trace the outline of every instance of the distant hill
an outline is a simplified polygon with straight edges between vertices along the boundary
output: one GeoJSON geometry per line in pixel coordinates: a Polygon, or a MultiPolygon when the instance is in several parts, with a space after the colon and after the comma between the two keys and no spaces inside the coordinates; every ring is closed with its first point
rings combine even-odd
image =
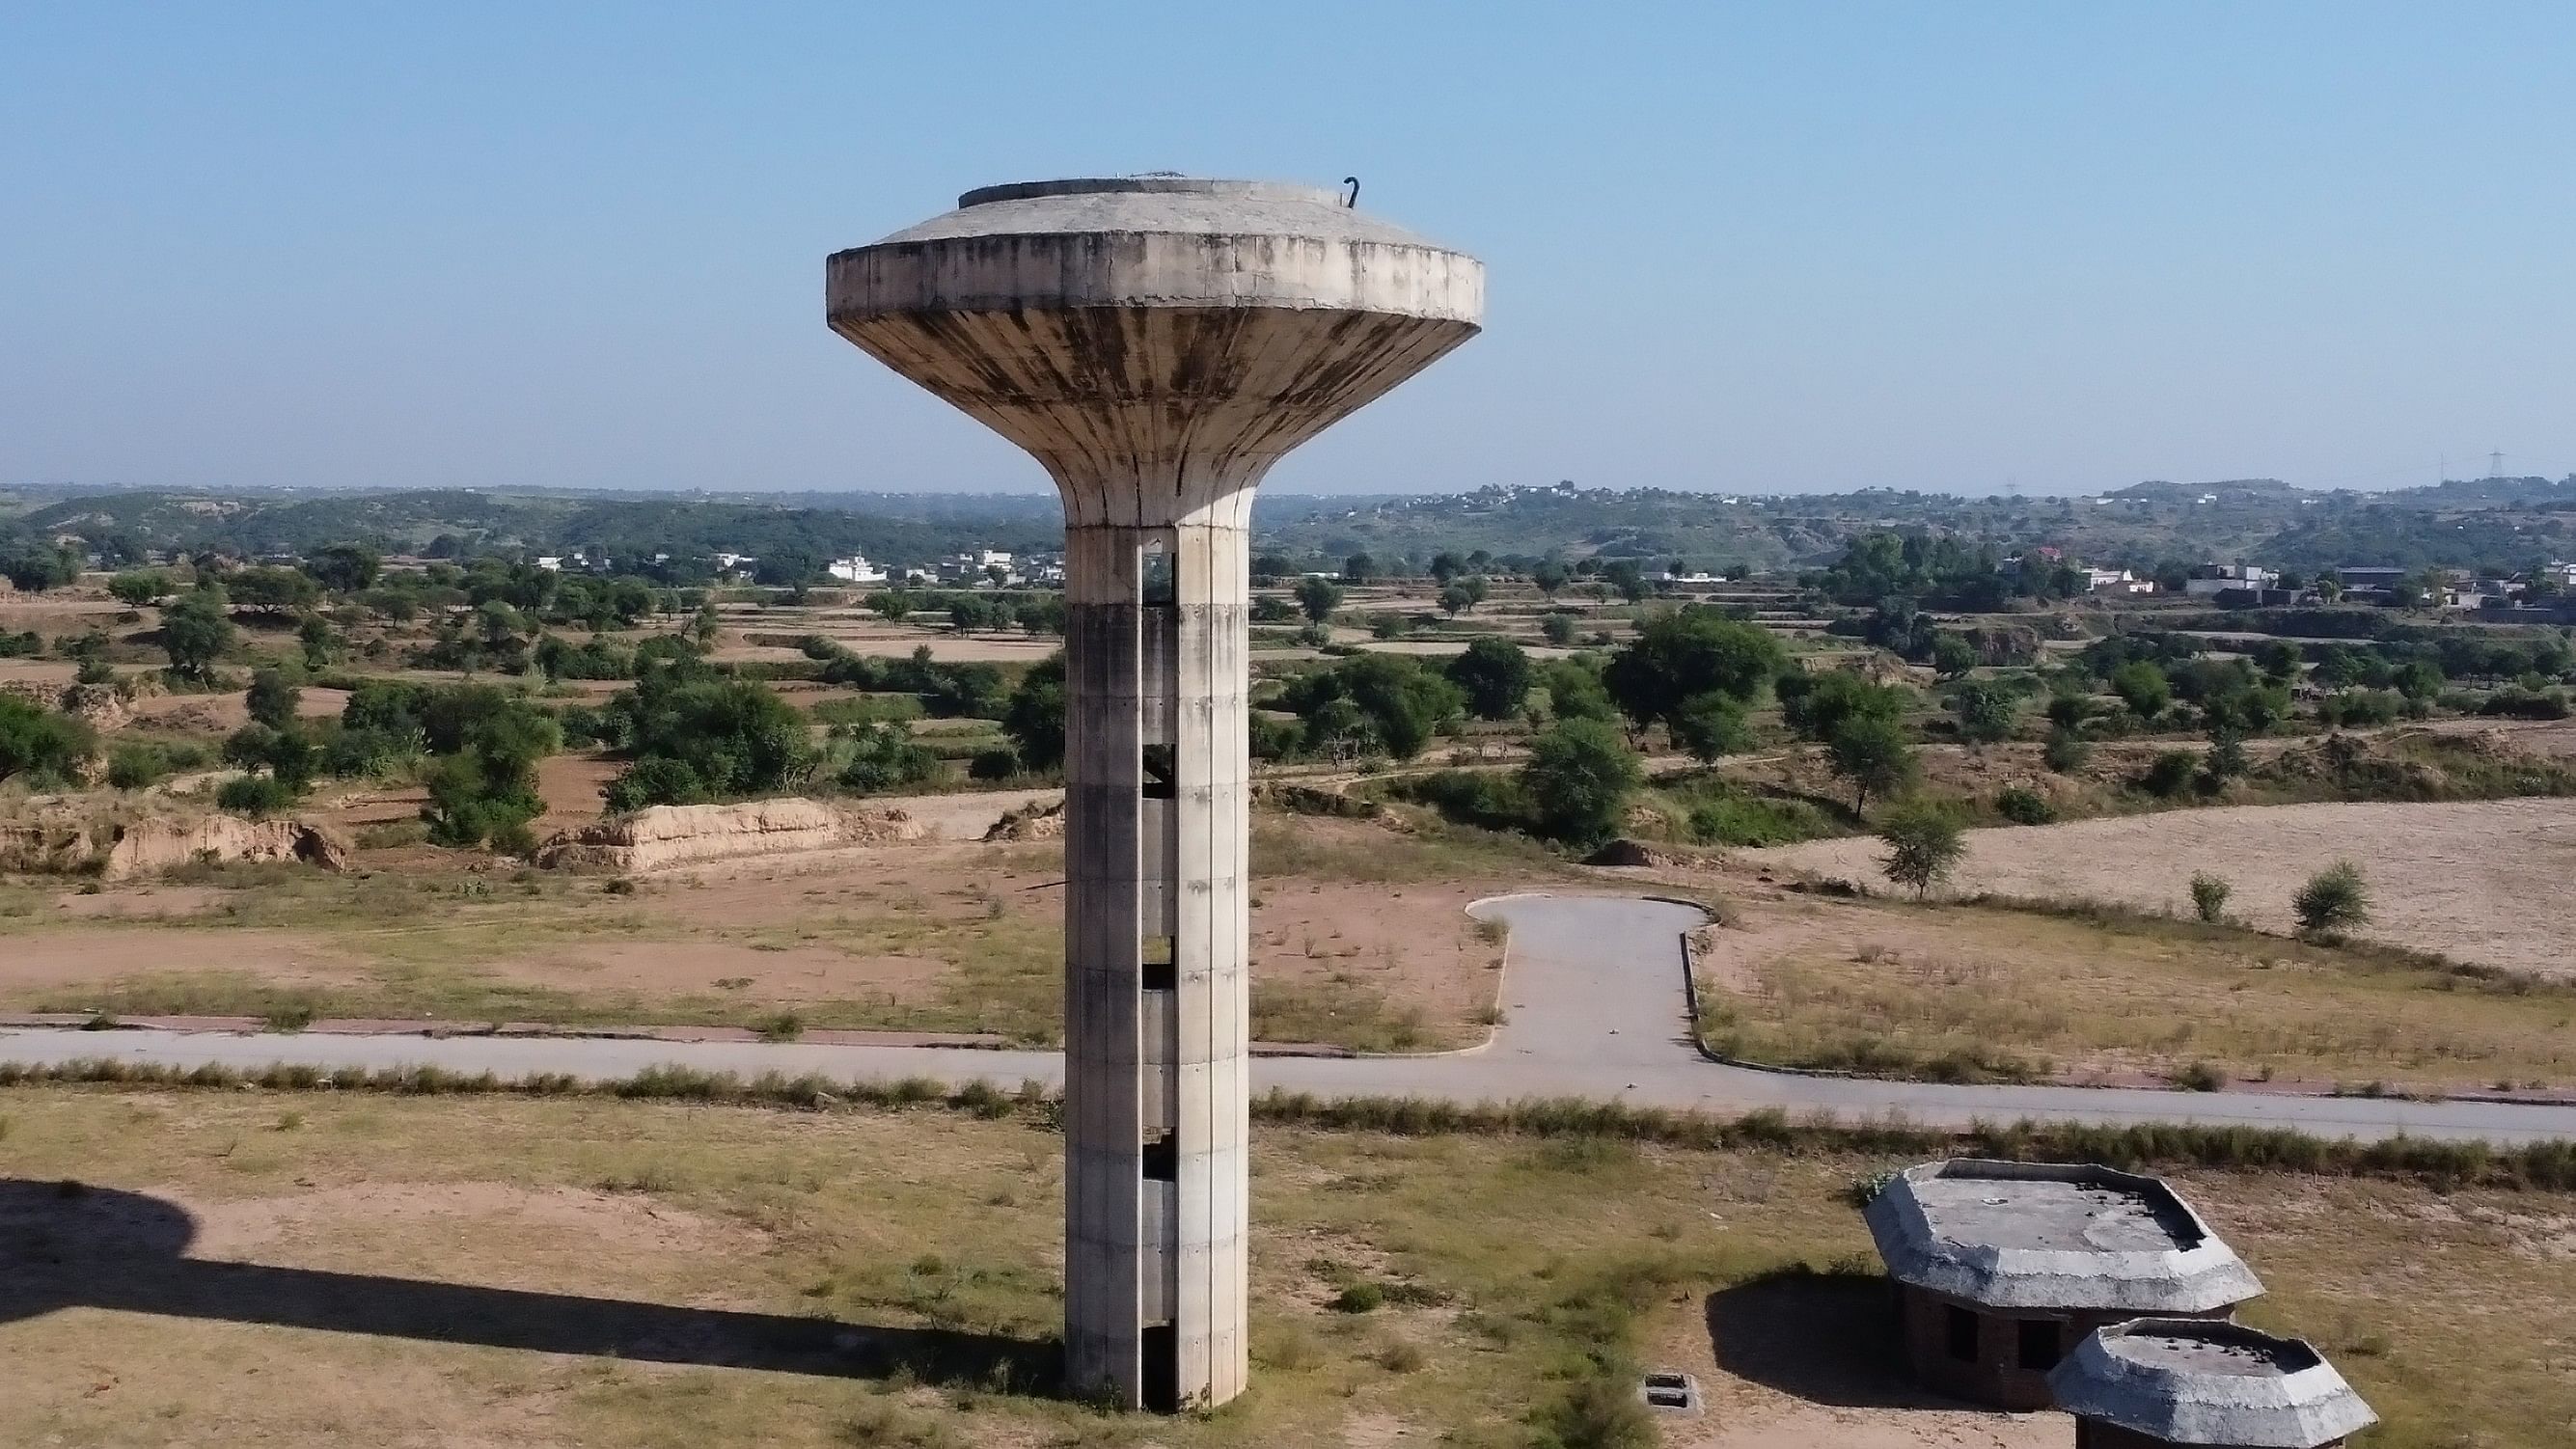
{"type": "Polygon", "coordinates": [[[2540,506],[2576,503],[2576,474],[2556,482],[2539,476],[2444,481],[2440,484],[2385,492],[2374,496],[2372,501],[2409,508],[2455,509],[2540,506]]]}
{"type": "Polygon", "coordinates": [[[2228,480],[2200,483],[2182,483],[2160,480],[2145,481],[2105,493],[2106,497],[2178,504],[2196,504],[2206,497],[2222,503],[2272,502],[2294,502],[2309,492],[2278,480],[2265,478],[2228,480]]]}

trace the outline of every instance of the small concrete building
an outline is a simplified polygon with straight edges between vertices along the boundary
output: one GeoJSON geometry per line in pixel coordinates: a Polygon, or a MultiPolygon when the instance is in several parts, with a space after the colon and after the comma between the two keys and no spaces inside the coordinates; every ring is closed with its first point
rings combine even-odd
{"type": "Polygon", "coordinates": [[[2140,1319],[2094,1332],[2048,1378],[2060,1406],[2077,1419],[2076,1449],[2165,1449],[2169,1446],[2210,1446],[2214,1449],[2330,1449],[2376,1421],[2376,1415],[2309,1343],[2266,1334],[2223,1319],[2140,1319]]]}
{"type": "Polygon", "coordinates": [[[2263,1290],[2254,1275],[2181,1198],[2159,1179],[2097,1166],[1954,1159],[1915,1166],[1898,1175],[1870,1202],[1865,1215],[1896,1290],[1908,1364],[1925,1388],[1968,1401],[2014,1410],[2045,1408],[2053,1402],[2047,1376],[2093,1330],[2143,1317],[2222,1317],[2263,1290]]]}

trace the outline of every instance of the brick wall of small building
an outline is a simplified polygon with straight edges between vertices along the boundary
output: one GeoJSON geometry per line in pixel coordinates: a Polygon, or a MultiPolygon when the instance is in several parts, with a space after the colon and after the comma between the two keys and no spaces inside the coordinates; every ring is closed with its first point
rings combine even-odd
{"type": "MultiPolygon", "coordinates": [[[[2056,1355],[2060,1360],[2097,1329],[2139,1316],[2127,1311],[2002,1312],[1900,1284],[1899,1313],[1908,1364],[1917,1382],[1937,1393],[1974,1403],[2018,1412],[2053,1407],[2045,1370],[2020,1367],[2020,1323],[2030,1320],[2046,1321],[2054,1328],[2056,1355]],[[1956,1306],[1976,1320],[1976,1353],[1974,1361],[1961,1360],[1949,1351],[1949,1311],[1956,1306]]],[[[2202,1316],[2225,1317],[2225,1311],[2202,1316]]]]}

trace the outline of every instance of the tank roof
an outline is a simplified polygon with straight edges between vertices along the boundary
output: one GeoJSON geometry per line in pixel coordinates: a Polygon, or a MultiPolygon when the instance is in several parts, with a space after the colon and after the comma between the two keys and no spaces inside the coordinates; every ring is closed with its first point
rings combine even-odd
{"type": "Polygon", "coordinates": [[[956,209],[885,237],[877,246],[989,237],[1085,234],[1287,237],[1445,251],[1424,238],[1348,206],[1336,191],[1291,183],[1168,176],[1139,176],[1018,182],[970,190],[959,197],[956,209]]]}
{"type": "Polygon", "coordinates": [[[1999,1309],[2083,1309],[2151,1313],[2200,1313],[2223,1308],[2262,1292],[2253,1274],[2178,1195],[2159,1179],[2099,1166],[1954,1159],[1911,1167],[1896,1177],[1867,1207],[1867,1221],[1892,1277],[1911,1286],[1999,1309]]]}
{"type": "Polygon", "coordinates": [[[2376,1415],[2311,1345],[2300,1339],[2278,1337],[2222,1319],[2149,1319],[2106,1327],[2091,1335],[2048,1376],[2052,1394],[2066,1412],[2176,1445],[2232,1446],[2236,1449],[2319,1449],[2376,1422],[2376,1415]]]}

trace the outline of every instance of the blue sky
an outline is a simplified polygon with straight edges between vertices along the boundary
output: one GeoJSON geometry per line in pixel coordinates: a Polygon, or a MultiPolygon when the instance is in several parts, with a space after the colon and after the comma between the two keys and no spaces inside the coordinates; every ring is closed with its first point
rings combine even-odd
{"type": "Polygon", "coordinates": [[[1793,491],[1873,485],[2035,493],[2262,474],[2314,486],[2384,487],[2482,473],[2491,448],[2517,473],[2576,470],[2576,7],[2556,4],[1451,4],[493,5],[0,4],[0,482],[964,489],[1044,487],[1033,465],[823,329],[820,262],[1004,179],[1158,169],[1332,182],[1359,173],[1366,208],[1487,259],[1492,297],[1485,336],[1281,465],[1272,486],[1299,491],[1446,489],[1515,481],[1793,491]]]}

